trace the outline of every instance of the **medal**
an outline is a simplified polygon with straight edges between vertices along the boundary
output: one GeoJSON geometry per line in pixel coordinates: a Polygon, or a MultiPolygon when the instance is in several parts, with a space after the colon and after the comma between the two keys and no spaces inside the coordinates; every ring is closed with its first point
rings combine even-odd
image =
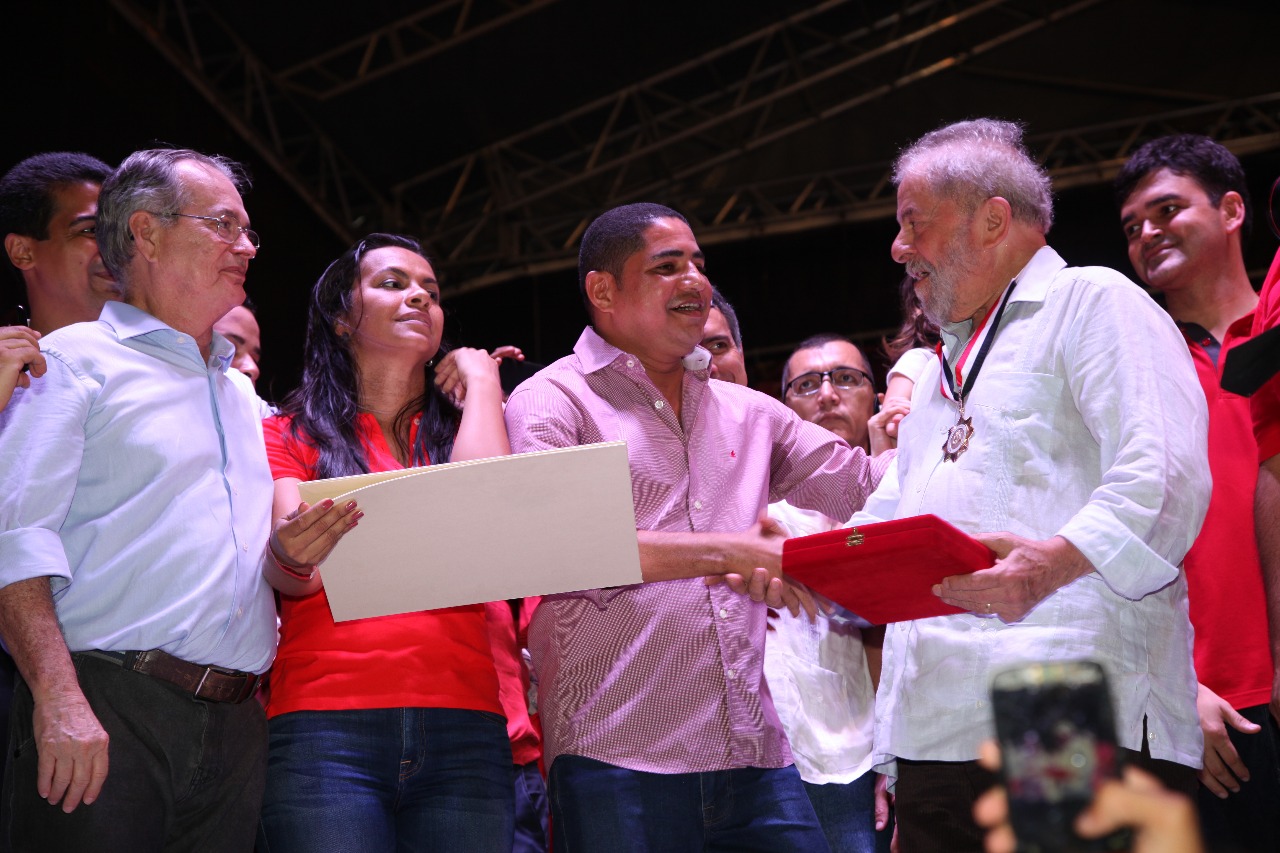
{"type": "Polygon", "coordinates": [[[958,412],[957,423],[948,430],[947,435],[942,447],[946,461],[955,462],[968,448],[969,442],[975,431],[972,425],[972,417],[964,417],[964,412],[962,407],[958,412]]]}
{"type": "Polygon", "coordinates": [[[942,352],[941,341],[936,348],[942,364],[945,382],[943,394],[955,400],[958,408],[956,423],[947,430],[942,446],[944,461],[955,462],[968,449],[975,432],[972,416],[966,417],[965,400],[972,388],[991,346],[1007,303],[1016,284],[1016,279],[1008,287],[993,317],[990,309],[958,359],[954,379],[950,366],[942,352]],[[967,378],[963,376],[964,365],[975,344],[981,338],[982,342],[967,378]],[[955,387],[958,381],[961,387],[955,387]]]}

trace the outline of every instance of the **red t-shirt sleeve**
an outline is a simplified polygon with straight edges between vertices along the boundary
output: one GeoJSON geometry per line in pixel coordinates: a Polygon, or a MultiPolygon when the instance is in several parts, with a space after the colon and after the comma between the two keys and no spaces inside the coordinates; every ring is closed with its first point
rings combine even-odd
{"type": "Polygon", "coordinates": [[[273,479],[294,478],[304,481],[313,479],[318,453],[314,447],[294,436],[290,427],[291,419],[285,416],[273,416],[263,421],[263,429],[267,455],[273,479]]]}

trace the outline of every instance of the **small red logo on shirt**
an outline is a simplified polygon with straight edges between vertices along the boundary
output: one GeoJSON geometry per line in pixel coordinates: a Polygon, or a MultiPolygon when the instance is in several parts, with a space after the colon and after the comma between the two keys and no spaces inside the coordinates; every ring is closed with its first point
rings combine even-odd
{"type": "Polygon", "coordinates": [[[731,458],[736,458],[736,451],[731,449],[730,454],[729,454],[731,458]]]}

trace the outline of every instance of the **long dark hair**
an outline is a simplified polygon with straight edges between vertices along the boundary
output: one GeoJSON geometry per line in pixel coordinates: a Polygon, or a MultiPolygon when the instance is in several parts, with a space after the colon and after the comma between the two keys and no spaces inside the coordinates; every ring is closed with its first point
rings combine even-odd
{"type": "MultiPolygon", "coordinates": [[[[309,306],[303,377],[299,386],[281,403],[282,412],[292,417],[291,429],[294,437],[315,447],[319,454],[315,474],[318,479],[370,472],[369,464],[357,436],[356,424],[359,411],[359,377],[348,336],[339,336],[336,329],[354,316],[354,293],[359,285],[361,260],[366,253],[384,247],[404,248],[427,259],[421,245],[410,237],[375,232],[354,245],[329,265],[313,287],[309,306]]],[[[435,385],[433,365],[449,350],[443,341],[435,357],[425,366],[425,392],[396,413],[393,432],[410,466],[449,461],[461,413],[435,385]],[[420,414],[421,418],[413,447],[407,447],[410,421],[420,414]]]]}

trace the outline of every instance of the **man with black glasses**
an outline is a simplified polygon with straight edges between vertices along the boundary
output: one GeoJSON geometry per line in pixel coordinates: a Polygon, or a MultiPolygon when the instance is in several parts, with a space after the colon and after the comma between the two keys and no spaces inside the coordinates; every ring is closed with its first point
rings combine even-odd
{"type": "Polygon", "coordinates": [[[788,360],[783,371],[783,402],[804,419],[820,425],[843,438],[851,447],[861,447],[872,454],[887,448],[873,448],[869,438],[868,421],[877,412],[877,397],[869,364],[859,349],[847,339],[830,333],[811,337],[802,342],[788,360]]]}
{"type": "MultiPolygon", "coordinates": [[[[764,670],[782,723],[788,734],[798,769],[833,853],[872,853],[876,848],[875,790],[877,775],[872,771],[875,689],[879,676],[884,628],[858,629],[847,612],[828,602],[821,602],[815,617],[771,609],[764,670]]],[[[903,415],[909,404],[899,400],[877,417],[876,393],[869,362],[850,340],[834,334],[818,334],[803,341],[785,363],[782,378],[782,401],[805,420],[823,426],[852,446],[878,455],[893,446],[883,429],[885,420],[903,415]],[[869,429],[874,416],[880,428],[869,429]]],[[[769,506],[769,516],[781,523],[792,537],[811,535],[846,526],[847,519],[836,519],[780,501],[769,506]]]]}

